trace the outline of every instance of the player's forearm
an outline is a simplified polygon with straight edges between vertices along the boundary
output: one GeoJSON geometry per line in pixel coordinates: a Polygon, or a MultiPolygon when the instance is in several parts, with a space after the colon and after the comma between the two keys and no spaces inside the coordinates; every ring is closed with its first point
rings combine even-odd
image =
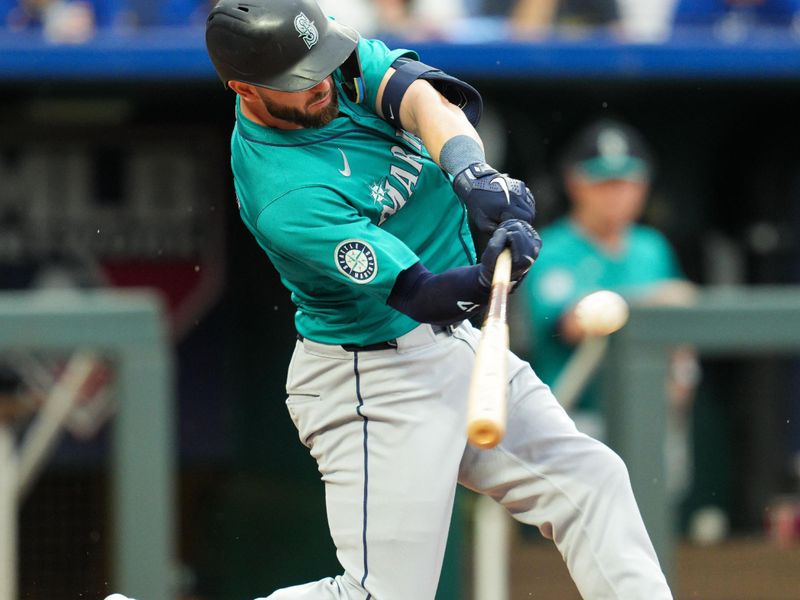
{"type": "Polygon", "coordinates": [[[470,316],[471,312],[488,301],[489,288],[480,282],[480,265],[452,269],[439,274],[430,273],[421,263],[417,263],[399,275],[387,303],[391,307],[422,323],[449,324],[460,321],[470,316]]]}
{"type": "Polygon", "coordinates": [[[475,140],[479,146],[482,153],[483,145],[477,132],[467,119],[462,110],[448,101],[426,81],[418,80],[411,85],[401,105],[401,118],[404,125],[413,133],[422,139],[423,143],[433,159],[441,166],[440,158],[441,150],[448,141],[456,137],[465,135],[475,140]]]}
{"type": "Polygon", "coordinates": [[[431,273],[419,261],[399,274],[387,301],[388,305],[422,323],[449,324],[465,319],[477,308],[488,301],[498,259],[505,248],[509,248],[511,252],[511,281],[514,285],[523,278],[538,256],[542,240],[529,224],[520,220],[512,219],[501,224],[494,232],[481,256],[479,264],[451,269],[438,274],[431,273]]]}

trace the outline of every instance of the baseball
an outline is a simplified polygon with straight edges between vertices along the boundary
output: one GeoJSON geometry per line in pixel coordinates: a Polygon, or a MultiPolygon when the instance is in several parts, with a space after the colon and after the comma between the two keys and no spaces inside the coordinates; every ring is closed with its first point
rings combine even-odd
{"type": "Polygon", "coordinates": [[[105,600],[132,600],[123,595],[118,593],[114,593],[106,597],[105,600]]]}
{"type": "Polygon", "coordinates": [[[581,299],[575,307],[575,316],[586,335],[606,336],[622,328],[628,320],[629,310],[627,302],[617,293],[606,290],[602,290],[590,294],[581,299]]]}

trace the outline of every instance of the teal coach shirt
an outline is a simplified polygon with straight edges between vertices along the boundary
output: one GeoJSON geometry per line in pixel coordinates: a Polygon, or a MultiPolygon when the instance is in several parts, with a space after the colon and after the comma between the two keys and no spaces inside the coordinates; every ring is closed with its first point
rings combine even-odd
{"type": "MultiPolygon", "coordinates": [[[[575,348],[562,341],[558,329],[560,314],[585,295],[600,289],[611,289],[631,300],[649,291],[652,285],[666,280],[683,278],[675,256],[666,238],[655,229],[641,225],[631,226],[623,242],[622,249],[618,254],[610,254],[587,237],[571,219],[565,217],[542,230],[543,247],[540,256],[524,282],[523,289],[525,304],[530,310],[534,344],[529,357],[536,372],[545,383],[553,385],[575,348]]],[[[597,410],[597,394],[591,389],[579,401],[577,409],[597,410]]]]}
{"type": "Polygon", "coordinates": [[[237,103],[237,119],[231,142],[234,182],[242,219],[279,272],[297,307],[295,322],[299,334],[321,343],[365,345],[396,338],[419,324],[385,304],[399,273],[419,261],[435,273],[476,262],[464,207],[452,190],[451,180],[432,159],[417,137],[396,129],[375,114],[375,99],[381,80],[392,63],[400,56],[418,57],[408,50],[391,51],[380,41],[361,39],[357,47],[366,90],[364,102],[356,105],[344,95],[340,71],[334,73],[341,114],[324,128],[284,130],[261,126],[244,117],[237,103]]]}

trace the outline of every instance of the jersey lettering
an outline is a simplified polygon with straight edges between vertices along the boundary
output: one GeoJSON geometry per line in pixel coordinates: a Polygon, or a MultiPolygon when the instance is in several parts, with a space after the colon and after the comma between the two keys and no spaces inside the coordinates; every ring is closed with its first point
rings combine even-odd
{"type": "Polygon", "coordinates": [[[407,154],[403,148],[399,146],[394,146],[390,149],[394,157],[401,159],[412,167],[419,173],[420,173],[423,167],[422,163],[414,159],[419,159],[420,157],[415,155],[411,155],[407,154]]]}
{"type": "MultiPolygon", "coordinates": [[[[406,200],[398,189],[397,190],[387,179],[384,183],[383,188],[388,195],[393,204],[389,205],[384,205],[379,220],[379,225],[383,224],[388,218],[394,214],[405,205],[406,200]]],[[[411,191],[409,195],[410,198],[411,191]]]]}
{"type": "Polygon", "coordinates": [[[414,148],[420,153],[422,149],[422,145],[421,140],[412,134],[399,128],[396,132],[396,136],[401,138],[407,143],[414,148]]]}
{"type": "Polygon", "coordinates": [[[399,183],[401,183],[408,193],[409,198],[413,193],[413,188],[417,182],[418,178],[419,177],[397,166],[393,165],[390,170],[390,175],[394,177],[399,183]]]}
{"type": "Polygon", "coordinates": [[[413,169],[416,173],[394,164],[390,164],[389,176],[383,179],[382,184],[373,184],[370,188],[373,202],[383,204],[377,225],[382,225],[385,221],[403,207],[413,194],[423,168],[420,156],[407,153],[401,146],[393,146],[390,150],[393,157],[402,161],[413,169]],[[394,185],[389,181],[390,177],[406,190],[406,196],[394,185]],[[387,203],[387,199],[391,201],[391,204],[387,203]]]}

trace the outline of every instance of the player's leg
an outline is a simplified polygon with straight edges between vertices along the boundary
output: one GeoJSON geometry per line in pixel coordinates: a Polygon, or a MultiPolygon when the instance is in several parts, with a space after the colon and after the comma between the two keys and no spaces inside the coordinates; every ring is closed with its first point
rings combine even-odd
{"type": "MultiPolygon", "coordinates": [[[[625,465],[617,455],[601,443],[579,432],[545,385],[535,375],[529,365],[510,354],[509,363],[511,378],[509,392],[508,427],[504,440],[496,448],[486,451],[468,447],[461,465],[460,481],[471,489],[488,494],[504,505],[517,520],[537,527],[556,543],[581,594],[592,599],[662,600],[672,598],[636,505],[625,465]]],[[[475,329],[464,333],[475,341],[475,329]]]]}
{"type": "Polygon", "coordinates": [[[465,444],[464,426],[449,388],[461,385],[460,396],[466,394],[466,385],[458,374],[458,359],[449,349],[448,336],[430,334],[414,346],[394,350],[350,353],[308,342],[298,348],[291,366],[288,385],[290,396],[287,404],[300,436],[316,460],[325,485],[328,521],[338,558],[345,571],[343,576],[276,591],[269,600],[307,600],[328,599],[433,600],[437,588],[452,508],[458,469],[465,444]]]}
{"type": "Polygon", "coordinates": [[[366,593],[356,580],[347,574],[343,575],[278,590],[266,598],[257,598],[256,600],[347,600],[353,598],[366,598],[366,593]]]}

